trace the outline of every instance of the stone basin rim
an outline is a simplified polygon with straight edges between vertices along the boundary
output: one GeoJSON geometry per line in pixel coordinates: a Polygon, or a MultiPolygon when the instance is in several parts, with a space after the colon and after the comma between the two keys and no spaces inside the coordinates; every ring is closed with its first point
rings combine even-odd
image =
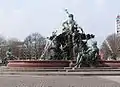
{"type": "Polygon", "coordinates": [[[70,61],[64,60],[9,60],[7,66],[10,67],[69,67],[70,61]]]}

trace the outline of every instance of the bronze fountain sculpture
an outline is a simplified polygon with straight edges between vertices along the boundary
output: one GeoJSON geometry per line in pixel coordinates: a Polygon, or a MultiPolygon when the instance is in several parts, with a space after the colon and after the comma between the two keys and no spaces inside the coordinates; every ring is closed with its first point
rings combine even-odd
{"type": "Polygon", "coordinates": [[[75,67],[84,66],[96,66],[98,62],[97,61],[99,58],[99,50],[97,46],[97,41],[93,42],[92,47],[88,47],[87,42],[89,40],[95,37],[95,35],[91,34],[85,34],[85,33],[82,28],[78,26],[78,25],[74,19],[74,15],[72,14],[68,14],[70,13],[66,10],[65,10],[68,15],[68,19],[69,18],[67,21],[63,22],[62,27],[63,25],[62,33],[58,35],[57,36],[55,32],[54,31],[52,36],[50,36],[49,41],[50,39],[53,43],[54,44],[53,48],[52,45],[48,50],[50,51],[51,50],[55,51],[54,52],[53,56],[52,54],[50,60],[75,60],[76,62],[75,67]]]}

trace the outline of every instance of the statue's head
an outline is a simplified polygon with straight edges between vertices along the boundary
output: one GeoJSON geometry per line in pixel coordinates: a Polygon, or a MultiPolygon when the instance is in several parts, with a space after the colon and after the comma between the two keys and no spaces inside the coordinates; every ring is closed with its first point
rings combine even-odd
{"type": "Polygon", "coordinates": [[[68,18],[69,16],[69,20],[73,20],[74,18],[73,14],[69,14],[68,18]]]}
{"type": "Polygon", "coordinates": [[[74,17],[73,14],[68,14],[70,15],[68,16],[73,18],[74,17]]]}

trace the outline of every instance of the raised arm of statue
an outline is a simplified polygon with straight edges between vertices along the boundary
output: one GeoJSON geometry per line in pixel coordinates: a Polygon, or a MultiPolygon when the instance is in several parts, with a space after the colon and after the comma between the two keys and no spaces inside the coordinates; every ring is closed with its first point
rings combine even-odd
{"type": "Polygon", "coordinates": [[[69,16],[69,13],[67,9],[65,9],[65,11],[69,16]]]}

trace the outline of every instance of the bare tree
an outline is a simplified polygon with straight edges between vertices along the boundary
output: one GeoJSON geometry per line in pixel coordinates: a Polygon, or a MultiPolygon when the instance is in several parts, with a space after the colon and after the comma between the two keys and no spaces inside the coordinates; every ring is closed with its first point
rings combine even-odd
{"type": "Polygon", "coordinates": [[[6,41],[5,37],[1,35],[0,36],[0,59],[3,59],[6,55],[5,54],[6,48],[5,47],[7,42],[6,41]]]}
{"type": "Polygon", "coordinates": [[[5,45],[6,44],[6,40],[4,36],[0,35],[0,45],[5,45]]]}
{"type": "Polygon", "coordinates": [[[22,42],[16,38],[11,38],[7,40],[7,47],[11,48],[12,50],[12,54],[16,57],[18,58],[21,57],[20,54],[21,56],[20,51],[21,47],[23,46],[23,42],[22,42]]]}
{"type": "Polygon", "coordinates": [[[0,35],[0,58],[5,58],[6,56],[6,52],[8,49],[9,46],[12,50],[12,53],[14,56],[19,58],[20,59],[28,59],[26,58],[30,59],[34,57],[36,59],[38,59],[41,55],[42,52],[44,48],[44,46],[46,42],[44,37],[43,37],[38,33],[33,33],[31,34],[25,38],[24,42],[22,42],[16,38],[11,38],[7,40],[6,41],[4,37],[0,35]]]}
{"type": "Polygon", "coordinates": [[[37,33],[33,33],[31,34],[25,38],[24,42],[26,46],[26,47],[28,50],[27,54],[28,52],[28,57],[31,59],[33,57],[36,59],[38,59],[40,56],[42,52],[40,51],[44,49],[43,48],[46,42],[44,37],[42,36],[40,35],[42,34],[37,33]]]}
{"type": "Polygon", "coordinates": [[[104,54],[104,57],[106,60],[109,56],[110,57],[113,59],[117,59],[115,58],[120,57],[119,53],[120,55],[120,36],[119,36],[116,34],[112,34],[110,35],[106,38],[102,44],[100,51],[104,54]]]}

